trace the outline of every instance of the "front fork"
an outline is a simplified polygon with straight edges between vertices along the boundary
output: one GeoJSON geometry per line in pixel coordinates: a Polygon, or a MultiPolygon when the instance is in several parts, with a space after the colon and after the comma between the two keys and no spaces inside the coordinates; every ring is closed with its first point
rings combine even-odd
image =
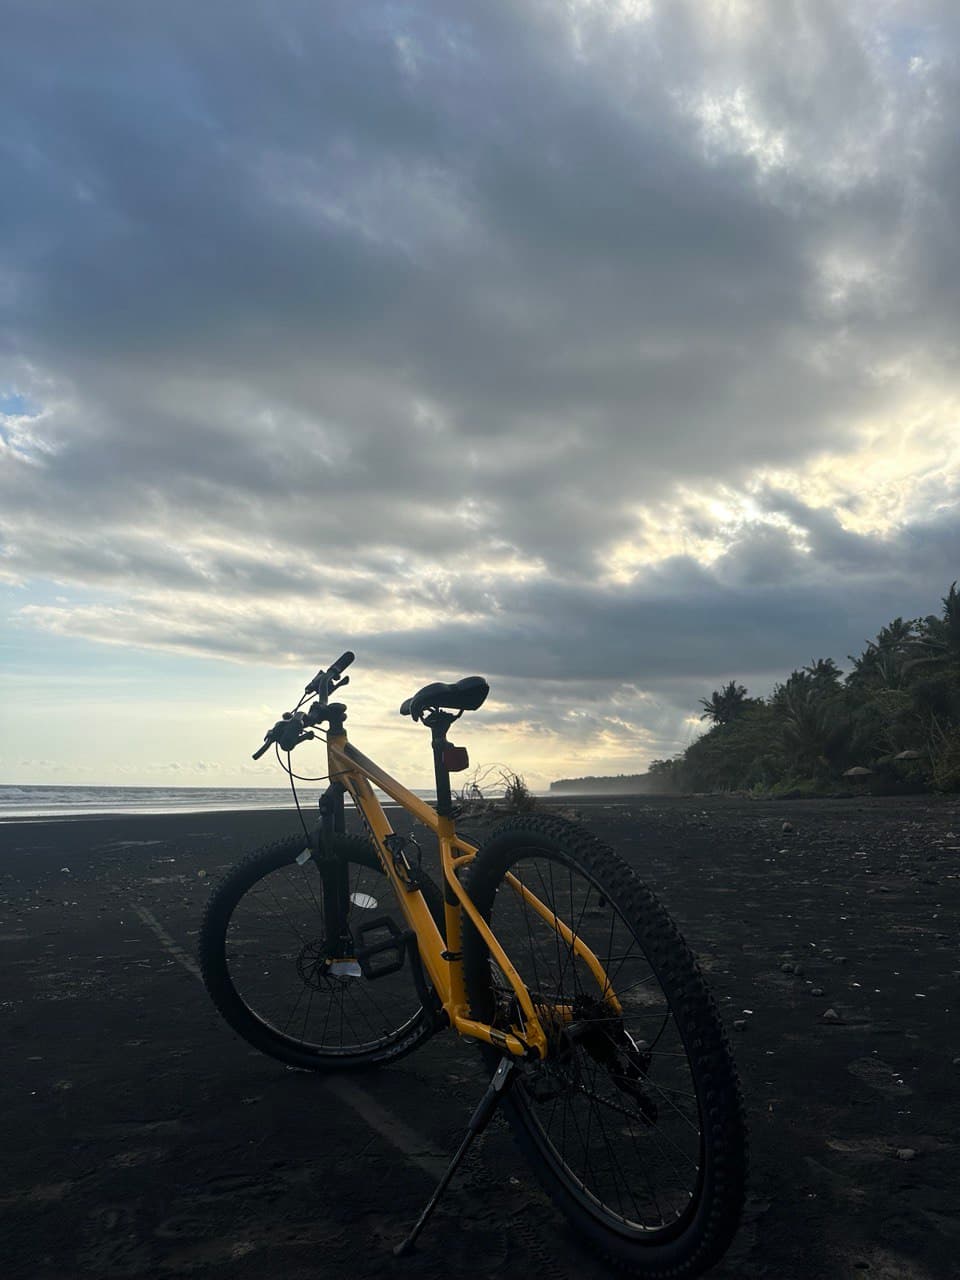
{"type": "Polygon", "coordinates": [[[346,859],[331,856],[333,837],[345,833],[344,797],[345,789],[342,783],[334,780],[320,798],[319,808],[320,820],[317,863],[321,879],[322,900],[328,956],[334,958],[352,954],[352,941],[347,924],[350,904],[349,895],[349,873],[346,859]]]}

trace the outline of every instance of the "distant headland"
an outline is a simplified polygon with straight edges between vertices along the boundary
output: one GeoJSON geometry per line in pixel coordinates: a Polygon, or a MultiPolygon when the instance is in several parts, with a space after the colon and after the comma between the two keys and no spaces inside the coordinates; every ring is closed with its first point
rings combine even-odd
{"type": "Polygon", "coordinates": [[[646,773],[642,774],[599,777],[591,776],[553,781],[549,789],[551,794],[587,794],[591,795],[614,794],[665,794],[676,790],[662,775],[646,773]]]}

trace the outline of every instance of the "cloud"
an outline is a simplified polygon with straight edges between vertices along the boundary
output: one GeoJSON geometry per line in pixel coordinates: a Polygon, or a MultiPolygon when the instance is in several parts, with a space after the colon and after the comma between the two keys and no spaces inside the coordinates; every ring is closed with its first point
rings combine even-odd
{"type": "Polygon", "coordinates": [[[410,6],[177,4],[155,13],[106,2],[81,17],[63,3],[14,6],[0,55],[6,197],[0,215],[0,573],[11,582],[57,582],[66,600],[21,608],[17,623],[104,642],[246,661],[314,661],[319,635],[367,649],[372,665],[423,672],[483,669],[506,680],[517,724],[540,724],[527,691],[546,701],[549,733],[588,687],[600,693],[593,727],[635,744],[680,734],[695,690],[732,672],[764,681],[823,651],[841,656],[895,613],[926,612],[956,574],[956,366],[957,17],[948,5],[651,3],[410,6]]]}

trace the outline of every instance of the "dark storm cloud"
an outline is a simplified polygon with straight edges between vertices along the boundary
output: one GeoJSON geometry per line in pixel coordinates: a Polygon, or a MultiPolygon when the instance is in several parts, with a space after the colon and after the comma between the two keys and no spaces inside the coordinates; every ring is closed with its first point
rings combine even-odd
{"type": "MultiPolygon", "coordinates": [[[[708,681],[733,668],[769,684],[815,656],[832,656],[843,662],[896,613],[915,617],[938,609],[940,589],[930,589],[930,580],[946,589],[960,540],[960,513],[955,509],[883,541],[842,533],[844,554],[831,563],[781,530],[764,525],[748,527],[709,568],[688,557],[670,557],[625,588],[548,579],[519,583],[504,578],[479,597],[457,581],[442,600],[422,583],[402,581],[391,598],[388,575],[341,584],[345,595],[357,604],[382,602],[426,608],[430,615],[422,627],[391,628],[387,614],[379,627],[359,640],[324,617],[323,598],[338,586],[314,579],[318,603],[287,616],[229,613],[229,636],[222,634],[219,622],[227,616],[216,594],[205,602],[197,594],[188,625],[181,618],[179,601],[157,597],[146,609],[117,606],[111,610],[40,608],[33,613],[97,639],[135,640],[147,618],[157,646],[264,658],[281,651],[297,664],[312,662],[319,634],[329,646],[356,644],[371,665],[451,672],[477,668],[492,675],[541,681],[638,683],[645,690],[673,690],[686,680],[708,681]],[[437,626],[447,605],[460,612],[479,606],[483,616],[459,623],[455,615],[437,626]],[[883,557],[884,575],[876,574],[877,557],[883,557]]],[[[815,542],[824,540],[819,512],[798,507],[792,513],[815,542]]],[[[228,557],[207,575],[228,597],[233,561],[228,557]]],[[[252,577],[253,566],[244,563],[235,576],[250,573],[257,598],[270,599],[268,575],[252,577]]],[[[111,584],[118,588],[132,581],[119,561],[111,584]]],[[[85,567],[91,578],[109,581],[102,563],[85,567]]],[[[303,579],[289,576],[278,594],[303,586],[303,579]]]]}
{"type": "MultiPolygon", "coordinates": [[[[932,605],[951,577],[952,508],[868,538],[770,483],[756,494],[763,521],[722,533],[727,549],[710,567],[677,555],[617,586],[603,580],[616,546],[649,532],[679,483],[705,499],[764,470],[798,468],[823,451],[855,451],[863,426],[914,395],[955,392],[957,112],[956,18],[945,8],[834,4],[757,4],[741,23],[736,6],[654,5],[649,19],[615,23],[616,6],[250,5],[11,4],[0,54],[4,199],[0,200],[0,381],[42,408],[37,419],[8,419],[0,444],[0,569],[82,591],[83,599],[24,617],[76,634],[246,658],[314,652],[319,601],[332,601],[383,666],[485,668],[511,679],[634,681],[672,698],[731,669],[770,678],[819,651],[840,656],[893,613],[932,605]],[[440,631],[426,621],[443,607],[468,614],[440,631]],[[305,595],[302,613],[280,607],[305,595]]],[[[718,521],[689,506],[688,534],[710,538],[718,521]]]]}

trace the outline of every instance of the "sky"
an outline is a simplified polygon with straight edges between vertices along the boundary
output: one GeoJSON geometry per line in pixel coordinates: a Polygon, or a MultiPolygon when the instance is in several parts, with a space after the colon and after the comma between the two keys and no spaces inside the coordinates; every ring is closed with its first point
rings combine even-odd
{"type": "MultiPolygon", "coordinates": [[[[317,668],[353,648],[348,727],[362,748],[414,787],[430,783],[429,735],[397,714],[400,701],[428,681],[485,674],[492,695],[451,734],[479,765],[506,764],[540,788],[556,777],[635,772],[683,748],[699,731],[699,699],[733,677],[757,696],[816,656],[846,661],[892,617],[934,613],[960,566],[960,248],[960,8],[931,0],[531,0],[525,3],[97,2],[7,0],[0,56],[0,782],[270,785],[283,775],[249,755],[317,668]]],[[[304,746],[299,765],[321,772],[321,750],[304,746]]]]}

